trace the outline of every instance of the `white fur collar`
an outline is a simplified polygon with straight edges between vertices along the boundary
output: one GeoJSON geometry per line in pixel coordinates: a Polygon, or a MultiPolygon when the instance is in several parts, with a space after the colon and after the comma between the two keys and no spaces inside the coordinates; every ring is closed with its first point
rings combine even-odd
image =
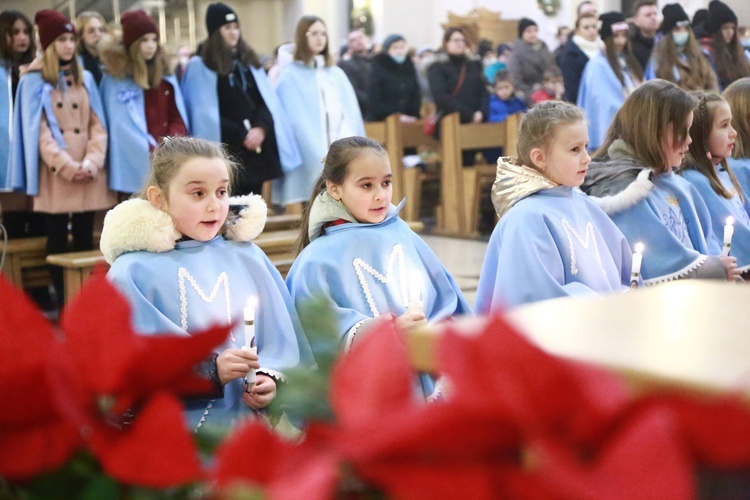
{"type": "MultiPolygon", "coordinates": [[[[176,241],[183,236],[175,228],[172,218],[166,213],[153,207],[149,201],[137,197],[121,203],[108,212],[105,218],[100,244],[100,248],[107,262],[111,265],[117,257],[124,253],[134,251],[165,252],[174,249],[176,241]]],[[[267,214],[266,202],[258,194],[230,198],[230,212],[223,230],[224,237],[231,240],[245,242],[252,241],[261,233],[265,225],[267,214]]]]}
{"type": "Polygon", "coordinates": [[[609,215],[615,214],[627,209],[642,200],[646,198],[655,187],[653,183],[650,179],[650,175],[653,173],[653,169],[643,169],[637,176],[636,180],[631,183],[623,190],[616,194],[599,197],[590,196],[590,199],[609,215]]]}

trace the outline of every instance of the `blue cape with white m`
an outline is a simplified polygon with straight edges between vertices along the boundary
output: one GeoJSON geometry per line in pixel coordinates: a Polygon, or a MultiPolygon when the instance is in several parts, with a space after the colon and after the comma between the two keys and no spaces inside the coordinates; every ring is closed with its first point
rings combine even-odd
{"type": "MultiPolygon", "coordinates": [[[[130,194],[137,192],[144,186],[150,171],[150,146],[156,146],[156,140],[148,133],[145,112],[145,99],[143,89],[130,77],[118,79],[106,73],[99,84],[107,125],[111,138],[107,155],[109,189],[130,194]]],[[[163,78],[173,86],[176,106],[189,133],[190,127],[179,83],[174,75],[168,75],[163,78]]]]}
{"type": "MultiPolygon", "coordinates": [[[[286,282],[298,311],[302,311],[313,299],[324,300],[334,313],[342,345],[349,346],[354,340],[361,325],[367,320],[389,313],[399,316],[406,312],[412,300],[420,301],[428,322],[438,322],[458,315],[471,314],[471,309],[456,282],[425,242],[398,217],[398,207],[391,206],[385,220],[377,225],[352,222],[327,228],[324,235],[311,242],[300,254],[287,275],[286,282]]],[[[421,381],[423,394],[430,395],[434,389],[430,377],[422,376],[421,381]]]]}
{"type": "MultiPolygon", "coordinates": [[[[596,150],[603,144],[608,129],[616,113],[625,101],[625,95],[623,87],[604,54],[598,54],[586,64],[580,83],[577,99],[577,105],[583,109],[585,117],[588,123],[589,141],[588,150],[596,150]]],[[[629,74],[624,73],[623,75],[627,85],[632,89],[633,83],[629,74]]]]}
{"type": "Polygon", "coordinates": [[[490,238],[478,285],[475,308],[478,314],[502,311],[506,307],[565,296],[586,296],[624,291],[629,287],[632,256],[630,248],[623,234],[605,213],[584,194],[575,189],[559,186],[539,191],[517,202],[501,217],[490,238]]]}
{"type": "Polygon", "coordinates": [[[688,181],[672,172],[656,175],[628,158],[590,164],[583,188],[605,210],[625,236],[632,248],[638,241],[645,245],[641,270],[644,283],[648,285],[688,277],[719,279],[726,279],[726,272],[716,256],[720,255],[720,245],[714,234],[709,210],[698,192],[688,181]],[[609,170],[618,177],[605,178],[605,170],[609,170]],[[617,187],[617,181],[627,181],[617,187]]]}
{"type": "MultiPolygon", "coordinates": [[[[191,126],[191,132],[193,136],[221,143],[221,131],[217,85],[218,78],[217,73],[209,69],[199,56],[193,56],[189,62],[182,79],[182,92],[191,126]]],[[[297,110],[292,114],[286,114],[275,91],[272,87],[264,70],[249,66],[259,91],[273,118],[274,126],[274,132],[277,143],[282,169],[287,173],[299,168],[302,161],[288,117],[296,116],[297,110]]]]}
{"type": "Polygon", "coordinates": [[[307,201],[312,193],[312,187],[322,171],[322,158],[328,153],[328,143],[321,116],[321,92],[318,82],[318,71],[322,71],[320,77],[328,78],[335,89],[340,100],[345,121],[352,135],[365,136],[364,124],[355,92],[346,74],[337,66],[326,67],[319,70],[296,61],[283,67],[276,89],[282,104],[288,116],[295,116],[292,125],[293,134],[302,157],[302,167],[274,181],[274,201],[285,204],[307,201]]]}
{"type": "Polygon", "coordinates": [[[721,170],[717,173],[725,189],[735,193],[732,199],[725,198],[714,191],[707,177],[695,169],[685,169],[682,173],[683,177],[694,186],[707,205],[711,218],[713,232],[723,245],[724,227],[728,216],[734,217],[734,231],[732,239],[731,255],[737,258],[738,266],[742,272],[750,270],[750,203],[747,192],[744,192],[744,204],[730,179],[728,172],[721,170]]]}
{"type": "MultiPolygon", "coordinates": [[[[64,141],[52,109],[50,94],[52,86],[43,80],[40,72],[35,71],[26,74],[21,78],[17,90],[14,113],[9,170],[4,187],[16,191],[22,191],[31,196],[38,196],[39,160],[39,134],[41,119],[41,112],[45,112],[53,136],[64,150],[64,141]]],[[[100,95],[93,76],[87,71],[83,71],[83,81],[88,94],[91,109],[99,119],[106,132],[106,124],[100,95]]]]}

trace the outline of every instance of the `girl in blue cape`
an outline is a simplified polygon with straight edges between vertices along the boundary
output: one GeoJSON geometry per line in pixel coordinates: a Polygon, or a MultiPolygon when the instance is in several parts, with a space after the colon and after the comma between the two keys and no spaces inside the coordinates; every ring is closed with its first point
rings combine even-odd
{"type": "MultiPolygon", "coordinates": [[[[334,142],[326,156],[322,174],[316,182],[302,223],[298,256],[285,281],[300,312],[314,299],[324,300],[331,306],[338,324],[342,347],[348,349],[368,322],[382,315],[395,315],[397,326],[409,330],[425,321],[436,322],[471,312],[458,286],[430,249],[398,216],[399,207],[391,205],[392,192],[390,163],[386,152],[378,142],[362,137],[348,137],[334,142]]],[[[432,378],[421,376],[422,394],[429,396],[434,390],[432,378]]]]}
{"type": "Polygon", "coordinates": [[[628,288],[632,255],[624,236],[604,212],[576,188],[582,183],[591,159],[586,150],[588,140],[585,121],[579,108],[561,101],[548,101],[535,106],[525,116],[519,132],[518,159],[498,158],[497,176],[492,191],[492,199],[500,219],[490,239],[479,281],[475,308],[478,313],[496,312],[504,307],[564,296],[580,296],[623,291],[628,288]]]}
{"type": "Polygon", "coordinates": [[[698,191],[708,207],[711,217],[713,231],[718,238],[722,236],[729,217],[734,220],[734,233],[732,242],[731,253],[737,259],[739,270],[744,273],[750,269],[750,202],[726,160],[732,155],[738,132],[732,127],[732,113],[727,103],[719,95],[697,92],[693,94],[700,101],[690,130],[691,142],[685,168],[681,173],[698,191]]]}
{"type": "Polygon", "coordinates": [[[43,217],[31,210],[31,199],[23,192],[3,192],[10,159],[10,149],[12,134],[13,111],[18,84],[22,73],[26,71],[37,53],[33,35],[33,26],[28,18],[19,11],[7,10],[0,13],[0,211],[2,215],[2,223],[9,238],[41,236],[45,233],[43,217]]]}
{"type": "Polygon", "coordinates": [[[588,125],[590,151],[598,149],[603,143],[608,128],[617,111],[628,96],[643,80],[643,71],[632,51],[628,34],[629,26],[620,12],[609,12],[600,15],[601,25],[599,32],[606,51],[597,55],[588,62],[583,72],[577,98],[577,105],[583,109],[588,125]]]}
{"type": "Polygon", "coordinates": [[[727,163],[734,173],[744,193],[750,193],[750,112],[750,77],[740,79],[729,85],[722,95],[729,106],[732,113],[732,126],[737,131],[732,157],[727,159],[727,163]]]}
{"type": "Polygon", "coordinates": [[[343,137],[364,135],[364,124],[354,89],[343,70],[335,65],[329,51],[329,41],[325,23],[318,16],[304,16],[297,24],[295,36],[294,61],[282,68],[277,85],[277,91],[282,104],[288,115],[295,117],[292,126],[293,135],[302,157],[301,168],[288,173],[274,184],[274,201],[286,205],[306,201],[321,171],[321,159],[334,141],[343,137]]]}
{"type": "Polygon", "coordinates": [[[677,3],[672,3],[664,6],[662,10],[663,18],[662,24],[659,30],[662,36],[655,43],[651,58],[647,64],[644,72],[646,80],[661,79],[672,82],[686,90],[699,90],[718,91],[718,80],[709,60],[703,52],[690,26],[690,19],[681,5],[677,3]]]}
{"type": "Polygon", "coordinates": [[[610,216],[633,246],[639,241],[645,245],[641,272],[646,285],[684,278],[704,278],[736,281],[740,275],[735,257],[722,257],[720,244],[713,232],[710,214],[701,196],[689,182],[672,171],[682,163],[691,141],[688,133],[698,101],[671,82],[655,80],[644,83],[631,94],[616,115],[603,146],[596,154],[597,160],[591,163],[583,188],[610,216]]]}
{"type": "Polygon", "coordinates": [[[167,73],[168,63],[165,53],[158,40],[158,29],[149,16],[142,10],[125,12],[121,17],[122,37],[105,36],[99,45],[99,52],[105,64],[105,74],[101,81],[100,87],[108,129],[111,137],[108,158],[110,188],[116,191],[130,194],[138,191],[147,180],[149,173],[149,154],[165,136],[183,136],[188,134],[187,117],[179,85],[175,76],[167,73]]]}
{"type": "MultiPolygon", "coordinates": [[[[47,9],[37,12],[35,17],[43,56],[31,62],[30,69],[20,80],[16,96],[9,168],[5,187],[33,196],[33,211],[44,214],[47,239],[46,254],[63,253],[72,250],[77,251],[93,249],[94,212],[112,207],[116,202],[115,194],[108,189],[105,161],[107,146],[107,136],[100,97],[92,75],[82,69],[75,52],[75,31],[70,21],[58,11],[47,9]]],[[[54,267],[49,271],[60,302],[64,296],[62,268],[54,267]]]]}
{"type": "Polygon", "coordinates": [[[264,181],[276,179],[300,166],[302,161],[287,118],[298,114],[301,110],[295,109],[289,116],[285,113],[261,65],[257,55],[242,37],[238,16],[230,7],[221,3],[213,3],[208,6],[205,19],[208,37],[199,47],[196,56],[190,59],[182,79],[182,87],[193,136],[226,144],[230,152],[238,161],[241,167],[234,187],[237,194],[261,193],[264,181]]]}
{"type": "Polygon", "coordinates": [[[166,139],[152,154],[152,173],[141,197],[123,202],[106,215],[100,247],[111,267],[107,276],[131,303],[133,328],[144,335],[169,334],[190,335],[214,324],[234,324],[228,339],[198,368],[214,386],[214,391],[204,397],[184,401],[189,428],[225,427],[267,406],[276,395],[277,383],[285,380],[284,370],[311,363],[311,354],[290,296],[279,273],[261,250],[251,242],[261,231],[265,222],[267,207],[258,195],[229,199],[228,191],[236,168],[219,144],[198,139],[179,137],[166,139]],[[242,379],[252,370],[257,370],[256,383],[245,388],[242,379]],[[244,323],[249,317],[254,320],[254,335],[244,323]],[[257,346],[257,355],[241,348],[257,346]]]}

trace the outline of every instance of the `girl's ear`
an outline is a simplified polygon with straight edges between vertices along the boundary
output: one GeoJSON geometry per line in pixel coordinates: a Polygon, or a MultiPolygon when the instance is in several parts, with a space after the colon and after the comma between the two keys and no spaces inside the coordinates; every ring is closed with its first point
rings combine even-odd
{"type": "Polygon", "coordinates": [[[162,210],[166,208],[166,198],[163,193],[162,190],[155,186],[150,186],[147,190],[146,196],[148,200],[155,209],[162,210]]]}
{"type": "Polygon", "coordinates": [[[328,193],[333,199],[337,201],[341,201],[341,186],[332,182],[333,181],[326,180],[326,188],[328,193]]]}
{"type": "Polygon", "coordinates": [[[530,153],[530,158],[534,164],[541,170],[546,172],[547,167],[546,156],[544,152],[541,148],[533,148],[530,153]]]}

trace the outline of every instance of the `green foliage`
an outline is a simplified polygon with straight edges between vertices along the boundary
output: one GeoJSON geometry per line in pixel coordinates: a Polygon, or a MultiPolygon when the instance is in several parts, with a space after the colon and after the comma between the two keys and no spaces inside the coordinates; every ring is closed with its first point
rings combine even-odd
{"type": "Polygon", "coordinates": [[[270,412],[285,412],[296,425],[301,421],[333,421],[333,414],[329,403],[328,394],[331,371],[340,351],[340,341],[337,321],[328,303],[322,300],[314,300],[299,308],[300,318],[312,350],[316,365],[315,369],[302,367],[287,371],[287,383],[280,390],[271,407],[270,412]]]}

